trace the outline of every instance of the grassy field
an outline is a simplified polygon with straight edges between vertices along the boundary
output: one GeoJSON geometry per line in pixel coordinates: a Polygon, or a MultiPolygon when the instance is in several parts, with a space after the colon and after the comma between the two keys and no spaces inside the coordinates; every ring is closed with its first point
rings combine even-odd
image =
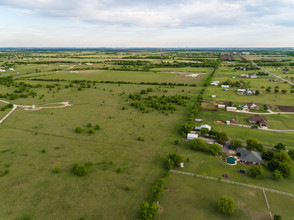
{"type": "Polygon", "coordinates": [[[141,72],[131,71],[127,71],[95,70],[91,70],[87,71],[85,70],[83,71],[79,71],[79,73],[59,72],[53,75],[43,76],[37,78],[46,79],[60,79],[71,80],[75,79],[80,80],[86,80],[109,81],[116,81],[135,82],[139,83],[140,82],[164,82],[179,83],[183,83],[192,84],[200,82],[203,78],[203,74],[201,74],[197,77],[190,77],[182,75],[178,73],[162,72],[147,72],[139,71],[141,72]]]}
{"type": "Polygon", "coordinates": [[[269,213],[267,210],[266,204],[261,191],[212,181],[197,178],[178,174],[171,174],[167,182],[167,188],[171,190],[175,190],[175,192],[164,192],[161,199],[162,212],[158,216],[156,219],[195,219],[195,215],[197,219],[247,219],[254,219],[259,220],[264,219],[269,219],[269,213]],[[229,196],[235,199],[237,206],[236,212],[233,215],[229,216],[221,214],[217,211],[216,202],[223,195],[229,196]]]}
{"type": "MultiPolygon", "coordinates": [[[[178,136],[178,129],[185,117],[186,108],[180,106],[174,114],[165,115],[155,110],[145,115],[129,105],[131,101],[126,101],[128,93],[136,93],[151,86],[99,84],[96,89],[92,88],[78,91],[76,87],[69,89],[62,88],[59,92],[50,91],[49,95],[44,87],[37,90],[40,94],[45,93],[45,102],[37,98],[18,99],[12,102],[19,104],[32,104],[53,103],[68,100],[73,106],[60,109],[44,109],[37,111],[26,111],[18,109],[1,125],[0,132],[3,137],[0,149],[2,156],[0,162],[1,171],[8,169],[9,173],[1,178],[1,186],[0,191],[2,196],[0,215],[7,220],[28,215],[33,219],[77,219],[81,218],[90,219],[134,219],[138,217],[138,204],[147,197],[154,180],[161,171],[161,164],[168,153],[174,148],[173,142],[178,136]],[[89,167],[89,174],[84,177],[77,177],[71,171],[74,163],[82,164],[87,163],[89,167]],[[91,135],[87,133],[87,122],[100,125],[101,130],[96,131],[91,135]],[[74,130],[77,126],[81,126],[85,131],[78,135],[74,130]],[[56,174],[52,172],[55,167],[59,167],[62,171],[56,174]],[[131,191],[127,191],[123,189],[128,183],[131,187],[131,191]],[[145,141],[138,141],[137,137],[142,137],[145,141]],[[121,173],[117,173],[117,168],[121,168],[121,173]],[[127,110],[121,110],[124,105],[127,110]],[[121,95],[124,91],[127,95],[121,95]]],[[[167,88],[157,91],[154,85],[155,94],[163,94],[162,90],[169,90],[165,95],[196,93],[198,89],[190,86],[191,93],[185,87],[167,88]],[[187,92],[182,92],[183,88],[187,92]]]]}

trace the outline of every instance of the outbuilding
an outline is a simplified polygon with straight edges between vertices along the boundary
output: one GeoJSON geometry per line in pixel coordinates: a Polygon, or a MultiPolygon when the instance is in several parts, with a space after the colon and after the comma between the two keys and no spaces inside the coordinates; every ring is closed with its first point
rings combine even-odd
{"type": "Polygon", "coordinates": [[[198,134],[196,134],[188,133],[187,136],[187,140],[191,140],[196,139],[198,138],[198,134]]]}

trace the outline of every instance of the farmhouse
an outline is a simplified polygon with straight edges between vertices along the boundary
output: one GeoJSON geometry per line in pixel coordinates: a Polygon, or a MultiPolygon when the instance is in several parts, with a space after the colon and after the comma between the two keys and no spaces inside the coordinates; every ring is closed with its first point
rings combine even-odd
{"type": "Polygon", "coordinates": [[[268,125],[267,119],[263,116],[261,115],[256,115],[248,119],[249,122],[255,124],[259,124],[260,126],[267,127],[268,125]]]}
{"type": "Polygon", "coordinates": [[[187,140],[191,140],[196,139],[198,138],[198,134],[196,134],[188,133],[187,136],[187,140]]]}
{"type": "Polygon", "coordinates": [[[264,164],[264,161],[263,161],[259,152],[257,152],[245,149],[246,148],[237,148],[237,150],[236,151],[238,156],[240,156],[240,161],[241,163],[250,164],[257,164],[261,165],[264,164]]]}
{"type": "Polygon", "coordinates": [[[246,105],[248,109],[255,110],[259,110],[260,106],[259,104],[252,102],[250,103],[248,103],[243,106],[245,107],[246,105]]]}
{"type": "Polygon", "coordinates": [[[237,89],[237,94],[242,95],[243,95],[246,90],[247,89],[237,89]]]}

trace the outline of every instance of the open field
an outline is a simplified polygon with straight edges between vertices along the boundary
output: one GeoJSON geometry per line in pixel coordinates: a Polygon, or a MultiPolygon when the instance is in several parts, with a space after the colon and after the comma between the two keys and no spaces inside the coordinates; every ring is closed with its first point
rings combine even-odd
{"type": "MultiPolygon", "coordinates": [[[[211,74],[219,64],[220,51],[189,50],[185,51],[135,50],[76,51],[30,51],[25,53],[7,52],[0,53],[0,65],[7,70],[12,66],[14,70],[0,73],[0,99],[19,105],[42,107],[55,107],[61,105],[56,103],[68,101],[70,105],[63,108],[45,108],[38,110],[25,110],[18,108],[0,126],[1,141],[0,150],[0,194],[2,195],[0,205],[0,219],[77,219],[81,220],[112,219],[139,219],[140,204],[144,201],[149,201],[153,187],[166,168],[166,159],[168,154],[176,152],[185,157],[185,167],[181,170],[219,178],[223,174],[230,174],[231,180],[294,193],[293,177],[283,179],[278,182],[273,180],[270,172],[266,170],[266,179],[257,180],[238,173],[238,169],[247,169],[247,165],[228,166],[220,159],[208,153],[197,152],[191,149],[190,142],[183,141],[181,145],[176,145],[186,122],[192,112],[199,100],[199,94],[203,93],[204,101],[229,102],[241,104],[254,101],[261,104],[293,106],[294,100],[293,94],[271,94],[263,93],[258,96],[239,96],[232,87],[227,93],[219,87],[208,86],[205,91],[203,84],[209,82],[211,74]],[[81,176],[74,175],[73,168],[74,163],[84,164],[88,171],[87,175],[81,176]],[[196,77],[186,76],[190,74],[200,74],[196,77]],[[210,98],[214,94],[216,98],[210,98]]],[[[187,176],[170,174],[166,179],[168,188],[177,192],[163,192],[160,196],[159,200],[163,209],[156,219],[250,219],[268,219],[269,216],[262,192],[217,182],[212,182],[187,176]],[[230,217],[219,214],[215,206],[216,200],[224,194],[234,197],[238,204],[237,212],[230,217]]],[[[230,139],[235,138],[244,141],[250,138],[256,138],[265,145],[270,146],[282,141],[289,149],[294,147],[293,134],[280,133],[215,124],[214,121],[236,119],[239,123],[249,125],[248,120],[251,115],[223,111],[204,111],[200,110],[196,117],[220,131],[225,131],[230,139]]],[[[236,60],[230,63],[222,62],[221,67],[216,70],[212,80],[224,81],[228,79],[232,81],[241,80],[235,76],[241,73],[252,73],[253,71],[232,70],[231,65],[243,65],[241,58],[236,54],[236,60]]],[[[262,93],[268,86],[291,90],[288,84],[270,82],[271,76],[263,76],[256,79],[244,79],[251,89],[259,89],[262,93]]],[[[281,129],[294,129],[294,115],[268,115],[269,128],[281,129]]],[[[269,195],[274,212],[281,213],[285,219],[291,219],[292,212],[289,208],[292,200],[269,195]],[[283,200],[279,205],[276,199],[283,200]]],[[[0,111],[0,117],[4,116],[9,110],[0,111]]],[[[0,108],[6,104],[0,102],[0,108]]]]}
{"type": "MultiPolygon", "coordinates": [[[[55,97],[46,97],[46,103],[53,103],[63,100],[69,100],[72,106],[61,109],[44,109],[37,111],[26,111],[18,109],[1,125],[0,130],[3,138],[0,151],[3,156],[1,160],[1,170],[9,169],[9,174],[1,178],[1,215],[8,219],[13,219],[27,214],[36,219],[68,219],[84,217],[86,219],[133,219],[137,217],[138,204],[147,197],[151,185],[160,171],[161,163],[173,146],[172,144],[178,133],[178,127],[185,114],[185,110],[182,106],[173,114],[165,115],[156,111],[144,114],[130,106],[125,96],[119,95],[124,91],[128,93],[139,91],[148,86],[100,84],[97,89],[86,89],[74,92],[63,88],[55,97]],[[72,174],[71,170],[74,163],[89,163],[89,174],[84,177],[78,177],[72,174]],[[86,132],[88,122],[100,125],[101,129],[90,135],[86,132]],[[77,126],[82,126],[85,131],[77,135],[74,130],[77,126]],[[55,167],[59,167],[62,171],[56,174],[52,172],[55,167]],[[129,191],[123,190],[127,183],[133,188],[129,191]],[[142,137],[145,141],[138,141],[136,137],[142,137]],[[127,110],[121,110],[122,106],[127,106],[127,110]],[[116,172],[117,168],[121,168],[121,173],[116,172]],[[116,211],[112,212],[115,206],[116,211]]],[[[168,88],[168,95],[182,93],[182,87],[168,88]]],[[[34,101],[30,98],[14,100],[15,103],[29,103],[34,101]]],[[[196,88],[191,87],[195,93],[196,88]]]]}
{"type": "Polygon", "coordinates": [[[261,191],[252,189],[244,188],[237,186],[201,179],[183,175],[171,174],[167,182],[168,189],[175,190],[177,192],[164,192],[161,201],[161,205],[163,209],[156,219],[194,219],[196,214],[197,219],[248,219],[269,219],[269,215],[263,195],[261,191]],[[217,211],[216,202],[223,195],[229,196],[235,199],[237,204],[236,213],[230,216],[221,214],[217,211]]]}

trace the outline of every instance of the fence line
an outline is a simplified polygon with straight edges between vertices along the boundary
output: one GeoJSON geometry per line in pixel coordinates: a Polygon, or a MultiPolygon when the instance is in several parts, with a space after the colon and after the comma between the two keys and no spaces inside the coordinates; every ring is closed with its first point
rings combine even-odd
{"type": "Polygon", "coordinates": [[[245,187],[257,189],[282,195],[292,197],[294,198],[294,194],[285,192],[272,189],[268,188],[265,188],[258,186],[242,183],[228,180],[226,180],[219,178],[197,174],[186,172],[174,170],[169,170],[173,173],[176,173],[191,176],[206,179],[216,181],[232,184],[237,185],[243,186],[245,187]]]}

